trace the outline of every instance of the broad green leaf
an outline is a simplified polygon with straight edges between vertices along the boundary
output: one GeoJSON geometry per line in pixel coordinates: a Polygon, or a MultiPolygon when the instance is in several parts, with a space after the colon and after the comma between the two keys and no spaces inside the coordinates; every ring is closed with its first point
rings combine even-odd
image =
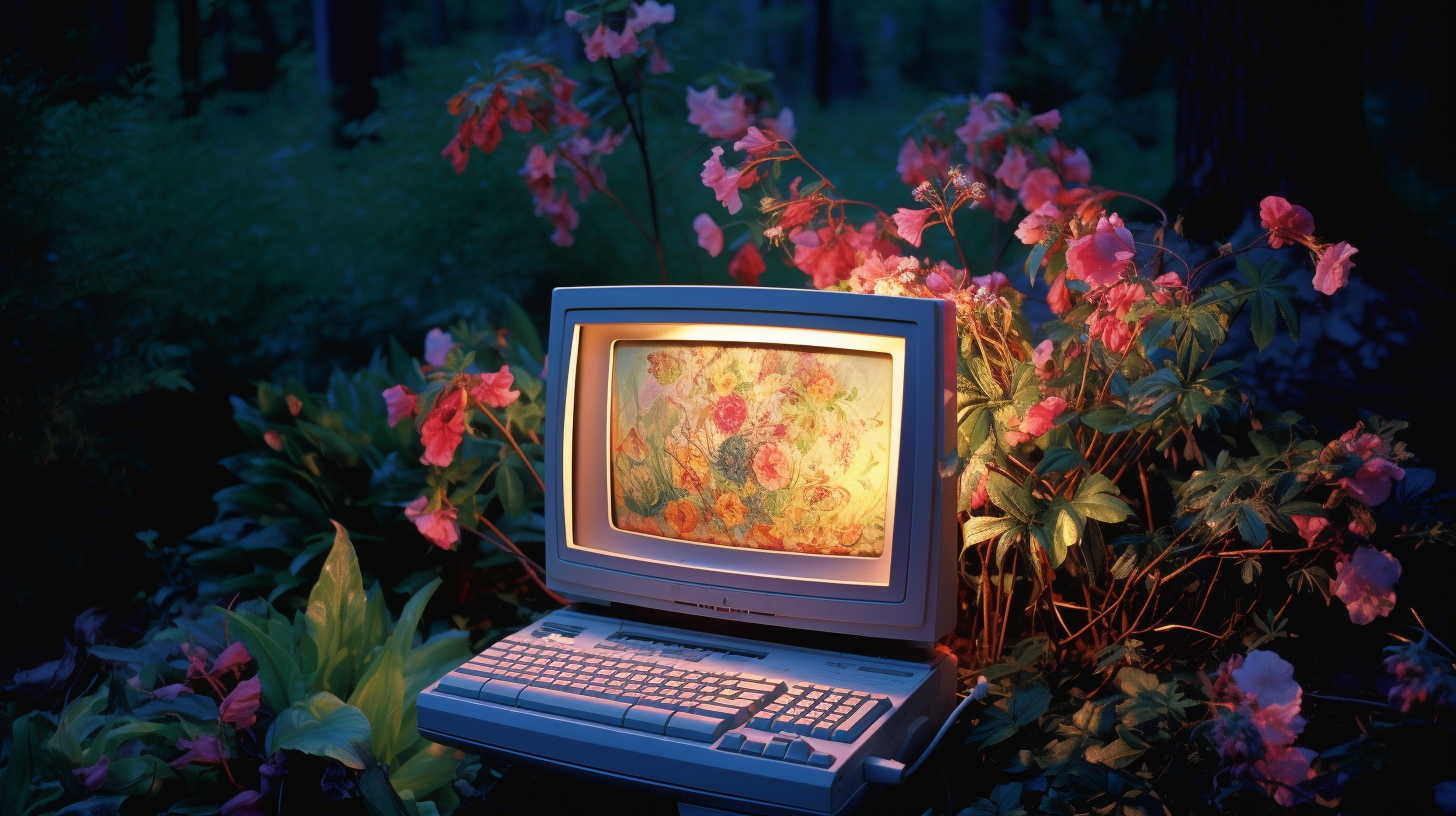
{"type": "Polygon", "coordinates": [[[33,711],[13,721],[11,728],[12,741],[9,753],[9,760],[0,797],[0,804],[6,814],[19,814],[25,811],[27,802],[31,796],[31,780],[38,770],[37,766],[42,759],[46,738],[44,732],[49,726],[41,712],[33,711]]]}
{"type": "Polygon", "coordinates": [[[356,770],[364,768],[371,753],[369,746],[371,741],[369,720],[358,708],[347,705],[329,692],[320,692],[282,712],[278,717],[269,733],[268,750],[270,754],[276,750],[296,750],[316,756],[333,758],[356,770]]]}
{"type": "Polygon", "coordinates": [[[1118,671],[1115,679],[1122,692],[1130,697],[1135,696],[1141,692],[1157,688],[1159,686],[1156,676],[1132,667],[1124,667],[1118,671]]]}
{"type": "Polygon", "coordinates": [[[998,537],[1010,530],[1020,528],[1024,523],[1015,518],[1000,517],[973,516],[967,520],[963,526],[964,546],[973,546],[998,537]]]}
{"type": "Polygon", "coordinates": [[[1123,768],[1133,763],[1142,755],[1143,751],[1133,748],[1120,738],[1104,746],[1093,746],[1088,748],[1085,753],[1087,760],[1092,763],[1106,765],[1113,768],[1123,768]]]}
{"type": "Polygon", "coordinates": [[[1077,545],[1081,538],[1081,526],[1071,507],[1066,507],[1057,513],[1053,533],[1054,551],[1051,566],[1057,569],[1065,559],[1070,548],[1077,545]]]}
{"type": "Polygon", "coordinates": [[[117,717],[98,733],[86,750],[80,765],[87,766],[96,764],[102,755],[110,756],[119,756],[118,748],[124,743],[130,740],[136,740],[140,743],[149,741],[158,742],[170,742],[176,739],[177,726],[162,722],[138,722],[129,717],[117,717]]]}
{"type": "Polygon", "coordinates": [[[151,755],[121,758],[110,761],[107,771],[105,787],[110,792],[127,796],[135,796],[144,794],[150,791],[155,783],[173,779],[176,775],[163,759],[151,755]]]}
{"type": "Polygon", "coordinates": [[[326,458],[344,467],[352,467],[359,463],[359,452],[356,447],[333,430],[318,424],[300,419],[296,420],[298,429],[326,458]]]}
{"type": "Polygon", "coordinates": [[[988,497],[992,505],[1025,522],[1029,523],[1039,515],[1040,509],[1027,487],[1018,484],[997,472],[991,471],[987,482],[988,497]]]}
{"type": "Polygon", "coordinates": [[[976,356],[969,360],[968,367],[977,388],[989,399],[994,400],[1001,399],[1004,395],[1004,391],[995,379],[989,365],[983,358],[976,356]]]}
{"type": "Polygon", "coordinates": [[[401,794],[409,790],[416,799],[421,799],[433,792],[452,783],[457,763],[454,749],[430,742],[427,747],[418,752],[391,774],[390,781],[401,794]]]}
{"type": "Polygon", "coordinates": [[[290,652],[286,651],[271,637],[251,621],[240,614],[229,610],[226,614],[232,631],[246,646],[250,654],[259,664],[258,675],[261,685],[261,696],[266,707],[275,712],[282,712],[305,694],[306,684],[302,671],[290,652]]]}
{"type": "Polygon", "coordinates": [[[1118,488],[1103,474],[1094,474],[1086,478],[1079,486],[1071,504],[1085,517],[1108,523],[1118,523],[1131,514],[1131,510],[1126,503],[1118,497],[1118,488]]]}
{"type": "Polygon", "coordinates": [[[1048,449],[1036,468],[1036,472],[1038,476],[1054,472],[1067,473],[1081,468],[1086,461],[1081,452],[1068,447],[1056,447],[1048,449]]]}
{"type": "Polygon", "coordinates": [[[57,720],[56,729],[47,743],[50,755],[58,759],[63,759],[73,767],[82,767],[84,758],[84,749],[82,743],[107,721],[100,712],[106,707],[107,693],[104,688],[94,694],[77,698],[66,706],[57,720]]]}
{"type": "Polygon", "coordinates": [[[1047,687],[1038,681],[1014,693],[1010,703],[1010,714],[1018,726],[1025,726],[1034,722],[1046,712],[1051,702],[1051,694],[1047,687]]]}
{"type": "Polygon", "coordinates": [[[497,469],[495,483],[496,489],[506,515],[512,517],[519,516],[525,513],[526,507],[524,492],[521,480],[510,463],[502,463],[497,469]]]}
{"type": "Polygon", "coordinates": [[[358,661],[357,650],[362,648],[359,639],[363,633],[367,601],[363,589],[359,565],[347,531],[335,521],[335,541],[322,569],[318,580],[310,594],[306,613],[308,632],[315,645],[317,663],[311,683],[311,690],[346,693],[354,684],[353,670],[358,661]]]}
{"type": "Polygon", "coordinates": [[[374,756],[381,762],[392,764],[399,740],[404,698],[403,661],[399,654],[387,646],[372,664],[368,673],[348,700],[348,704],[358,709],[368,719],[374,756]]]}
{"type": "Polygon", "coordinates": [[[1267,527],[1253,506],[1247,504],[1243,504],[1238,507],[1238,527],[1241,538],[1247,543],[1256,547],[1265,543],[1269,537],[1267,527]]]}

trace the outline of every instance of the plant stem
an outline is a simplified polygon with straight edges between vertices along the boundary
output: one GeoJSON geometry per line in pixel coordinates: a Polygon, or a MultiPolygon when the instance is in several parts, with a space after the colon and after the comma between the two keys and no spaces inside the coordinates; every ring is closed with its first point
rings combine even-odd
{"type": "Polygon", "coordinates": [[[627,90],[616,69],[615,61],[608,56],[606,61],[636,143],[643,163],[653,230],[652,239],[658,262],[660,276],[663,283],[667,282],[665,259],[662,246],[658,208],[656,197],[655,182],[651,167],[645,132],[645,119],[643,115],[640,86],[637,93],[638,113],[634,118],[627,90]]]}
{"type": "Polygon", "coordinates": [[[487,407],[480,405],[481,409],[504,434],[535,480],[542,491],[545,491],[544,483],[512,435],[487,407]]]}

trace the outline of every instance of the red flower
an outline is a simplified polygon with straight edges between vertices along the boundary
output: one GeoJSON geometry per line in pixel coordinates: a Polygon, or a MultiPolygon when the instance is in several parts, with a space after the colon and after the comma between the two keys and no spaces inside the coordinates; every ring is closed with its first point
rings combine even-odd
{"type": "Polygon", "coordinates": [[[1315,226],[1312,216],[1306,208],[1290,204],[1286,199],[1276,196],[1269,196],[1260,201],[1260,218],[1261,226],[1272,233],[1268,240],[1271,247],[1277,249],[1290,242],[1310,245],[1315,226]]]}
{"type": "Polygon", "coordinates": [[[420,460],[422,464],[448,467],[453,460],[454,453],[462,441],[465,427],[465,406],[466,392],[462,390],[442,395],[421,427],[421,438],[426,450],[420,460]]]}
{"type": "Polygon", "coordinates": [[[286,397],[286,403],[289,411],[292,416],[297,417],[300,413],[303,405],[300,399],[289,393],[286,397]]]}
{"type": "Polygon", "coordinates": [[[252,659],[243,641],[234,641],[219,654],[213,664],[210,676],[217,677],[229,670],[240,668],[252,659]]]}
{"type": "MultiPolygon", "coordinates": [[[[1029,246],[1033,246],[1039,243],[1045,238],[1048,228],[1061,222],[1064,217],[1062,211],[1053,203],[1049,201],[1042,204],[1026,216],[1019,224],[1015,234],[1022,243],[1029,246]]],[[[1043,258],[1042,264],[1045,265],[1047,259],[1043,258]]]]}
{"type": "Polygon", "coordinates": [[[733,434],[737,432],[747,418],[747,404],[741,395],[733,393],[716,401],[712,410],[712,418],[716,426],[725,434],[733,434]]]}
{"type": "Polygon", "coordinates": [[[1047,132],[1050,132],[1059,128],[1061,121],[1061,116],[1058,109],[1053,109],[1043,113],[1031,117],[1030,122],[1047,132]]]}
{"type": "Polygon", "coordinates": [[[402,385],[396,385],[382,392],[382,396],[385,402],[387,410],[389,427],[393,427],[400,421],[415,415],[417,408],[417,396],[409,389],[402,385]]]}
{"type": "Polygon", "coordinates": [[[469,155],[468,149],[457,133],[441,152],[441,156],[449,160],[456,174],[462,174],[468,165],[469,155]]]}
{"type": "Polygon", "coordinates": [[[1048,306],[1054,314],[1060,316],[1066,313],[1071,307],[1070,293],[1066,283],[1066,272],[1057,275],[1050,287],[1047,297],[1048,306]]]}
{"type": "Polygon", "coordinates": [[[238,729],[245,729],[256,723],[256,712],[260,705],[261,682],[257,675],[239,683],[219,704],[219,719],[232,724],[238,729]]]}
{"type": "Polygon", "coordinates": [[[906,138],[899,154],[896,169],[904,183],[913,187],[925,181],[933,182],[937,178],[944,176],[948,172],[949,160],[949,150],[944,148],[933,149],[928,142],[918,146],[913,138],[906,138]]]}
{"type": "Polygon", "coordinates": [[[281,451],[283,447],[283,440],[280,434],[275,430],[269,429],[263,433],[263,439],[268,446],[275,451],[281,451]]]}
{"type": "Polygon", "coordinates": [[[728,274],[743,284],[754,286],[758,285],[760,275],[767,269],[763,257],[755,245],[751,241],[744,244],[729,263],[728,274]]]}
{"type": "Polygon", "coordinates": [[[1030,408],[1026,418],[1018,423],[1019,430],[1010,430],[1005,433],[1007,443],[1013,445],[1032,440],[1050,431],[1054,425],[1055,421],[1067,408],[1067,401],[1060,397],[1049,397],[1030,408]]]}
{"type": "Polygon", "coordinates": [[[1018,146],[1013,145],[1008,152],[995,172],[994,177],[1013,190],[1020,188],[1030,169],[1028,161],[1029,157],[1027,153],[1018,146]]]}
{"type": "Polygon", "coordinates": [[[480,403],[499,409],[507,407],[515,402],[519,398],[520,390],[509,390],[513,382],[513,376],[509,371],[509,365],[503,365],[499,371],[493,374],[485,373],[479,375],[479,383],[470,389],[471,395],[480,403]]]}
{"type": "Polygon", "coordinates": [[[405,507],[406,518],[415,524],[420,533],[431,542],[442,549],[449,550],[460,538],[460,529],[457,519],[457,510],[441,497],[439,508],[432,512],[426,512],[430,500],[422,495],[405,507]]]}
{"type": "Polygon", "coordinates": [[[800,229],[789,237],[795,245],[793,264],[810,276],[815,288],[826,289],[847,278],[855,266],[856,256],[854,247],[840,236],[833,226],[826,226],[815,232],[800,229]]]}
{"type": "Polygon", "coordinates": [[[1132,264],[1135,254],[1135,240],[1116,213],[1099,219],[1095,233],[1085,235],[1071,242],[1066,253],[1069,277],[1079,280],[1083,280],[1094,286],[1103,286],[1117,282],[1132,264]]]}

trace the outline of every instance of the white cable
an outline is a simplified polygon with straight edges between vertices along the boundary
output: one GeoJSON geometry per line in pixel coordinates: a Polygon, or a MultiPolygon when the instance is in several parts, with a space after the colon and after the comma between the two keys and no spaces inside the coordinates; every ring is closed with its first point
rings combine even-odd
{"type": "Polygon", "coordinates": [[[927,746],[915,763],[907,768],[901,776],[902,781],[907,779],[916,772],[923,763],[933,752],[941,740],[970,703],[984,698],[989,690],[989,683],[984,676],[979,678],[976,686],[960,702],[927,746]]]}

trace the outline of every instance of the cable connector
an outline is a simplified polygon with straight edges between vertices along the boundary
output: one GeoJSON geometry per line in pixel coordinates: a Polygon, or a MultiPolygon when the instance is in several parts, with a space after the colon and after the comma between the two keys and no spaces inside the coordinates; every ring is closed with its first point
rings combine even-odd
{"type": "Polygon", "coordinates": [[[892,785],[899,785],[903,781],[905,770],[905,765],[898,761],[892,759],[877,757],[867,757],[864,762],[864,772],[866,781],[871,784],[892,785]]]}

